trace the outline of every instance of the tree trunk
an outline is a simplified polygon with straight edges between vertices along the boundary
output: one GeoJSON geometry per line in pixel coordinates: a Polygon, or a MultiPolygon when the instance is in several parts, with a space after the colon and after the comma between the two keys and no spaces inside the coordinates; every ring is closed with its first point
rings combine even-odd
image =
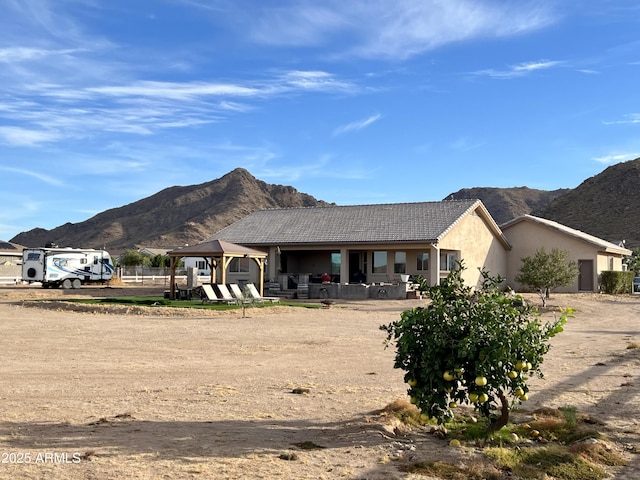
{"type": "Polygon", "coordinates": [[[488,430],[492,432],[497,431],[508,424],[509,416],[509,402],[501,389],[498,394],[499,398],[501,402],[501,414],[490,426],[488,430]]]}

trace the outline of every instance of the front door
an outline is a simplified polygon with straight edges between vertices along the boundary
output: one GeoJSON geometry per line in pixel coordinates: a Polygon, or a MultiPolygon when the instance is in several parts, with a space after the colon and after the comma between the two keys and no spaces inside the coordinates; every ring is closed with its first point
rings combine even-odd
{"type": "Polygon", "coordinates": [[[579,273],[579,277],[578,281],[579,285],[579,291],[587,291],[594,292],[594,287],[593,281],[594,273],[593,260],[578,260],[579,273]]]}

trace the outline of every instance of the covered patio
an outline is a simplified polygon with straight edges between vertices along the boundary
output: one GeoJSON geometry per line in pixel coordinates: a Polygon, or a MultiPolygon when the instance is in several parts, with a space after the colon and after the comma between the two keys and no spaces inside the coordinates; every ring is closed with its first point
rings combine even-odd
{"type": "Polygon", "coordinates": [[[220,284],[226,284],[227,276],[227,269],[229,265],[234,258],[248,258],[254,260],[258,267],[259,276],[258,287],[260,295],[264,295],[263,287],[264,281],[264,271],[265,261],[267,254],[262,251],[229,242],[222,240],[211,240],[194,245],[172,250],[166,253],[170,259],[170,289],[169,298],[173,300],[176,296],[176,269],[180,259],[186,257],[192,257],[203,258],[207,264],[211,272],[210,283],[214,284],[218,283],[217,278],[217,267],[220,266],[220,284]]]}

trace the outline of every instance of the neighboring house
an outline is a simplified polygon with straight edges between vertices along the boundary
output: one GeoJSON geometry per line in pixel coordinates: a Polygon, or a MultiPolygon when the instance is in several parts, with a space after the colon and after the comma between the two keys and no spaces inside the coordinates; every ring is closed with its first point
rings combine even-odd
{"type": "Polygon", "coordinates": [[[0,241],[0,283],[17,283],[18,279],[21,279],[22,273],[21,269],[22,261],[22,252],[24,247],[20,245],[4,241],[0,241]]]}
{"type": "Polygon", "coordinates": [[[8,266],[13,265],[21,265],[22,261],[22,252],[25,247],[17,244],[4,241],[0,241],[0,265],[4,265],[8,266]]]}
{"type": "Polygon", "coordinates": [[[155,257],[159,255],[164,256],[166,256],[168,251],[169,251],[175,248],[175,247],[164,248],[154,247],[138,247],[138,251],[141,253],[150,257],[155,257]]]}
{"type": "Polygon", "coordinates": [[[501,225],[502,230],[512,246],[508,254],[508,263],[507,278],[510,284],[516,289],[523,288],[515,282],[515,278],[519,273],[522,263],[522,258],[532,256],[543,246],[548,253],[554,248],[569,251],[569,260],[575,261],[579,268],[579,275],[574,283],[566,287],[558,288],[557,292],[599,292],[599,275],[604,271],[609,270],[622,271],[622,257],[632,254],[631,250],[553,221],[529,215],[524,215],[501,225]]]}
{"type": "MultiPolygon", "coordinates": [[[[319,283],[322,275],[328,272],[334,284],[399,282],[402,275],[421,275],[432,285],[438,284],[458,260],[463,260],[466,268],[463,275],[466,283],[475,286],[483,280],[479,269],[484,269],[494,275],[506,276],[509,243],[480,200],[453,200],[453,201],[279,209],[256,211],[218,232],[205,241],[221,240],[261,250],[268,254],[265,278],[280,283],[283,288],[291,276],[301,275],[312,283],[319,283]]],[[[246,272],[254,276],[256,272],[246,272]]]]}

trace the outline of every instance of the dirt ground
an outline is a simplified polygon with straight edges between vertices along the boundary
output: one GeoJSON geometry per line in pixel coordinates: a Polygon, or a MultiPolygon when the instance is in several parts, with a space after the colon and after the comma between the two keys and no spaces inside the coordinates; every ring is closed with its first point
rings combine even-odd
{"type": "MultiPolygon", "coordinates": [[[[395,400],[407,398],[402,372],[393,368],[393,349],[384,350],[384,333],[377,327],[398,319],[402,311],[423,304],[423,300],[389,301],[338,301],[330,309],[308,309],[279,306],[247,310],[244,319],[240,310],[225,313],[155,307],[85,307],[85,311],[70,311],[58,301],[36,307],[28,300],[94,296],[122,296],[131,294],[131,288],[87,288],[69,292],[27,287],[0,287],[0,339],[2,364],[0,388],[0,478],[115,479],[195,478],[236,479],[394,479],[419,478],[401,472],[398,467],[410,461],[439,460],[470,464],[479,453],[473,448],[454,449],[425,431],[395,432],[392,421],[375,412],[395,400]],[[309,389],[305,394],[291,393],[296,388],[309,389]]],[[[533,380],[526,408],[572,406],[605,422],[605,431],[622,449],[631,450],[640,442],[640,348],[626,348],[633,343],[640,344],[640,296],[555,295],[550,300],[551,305],[577,309],[563,333],[554,338],[543,367],[546,378],[533,380]]],[[[616,473],[615,479],[640,479],[640,454],[626,453],[631,464],[616,473]]],[[[162,293],[138,287],[133,293],[142,295],[162,293]]]]}

